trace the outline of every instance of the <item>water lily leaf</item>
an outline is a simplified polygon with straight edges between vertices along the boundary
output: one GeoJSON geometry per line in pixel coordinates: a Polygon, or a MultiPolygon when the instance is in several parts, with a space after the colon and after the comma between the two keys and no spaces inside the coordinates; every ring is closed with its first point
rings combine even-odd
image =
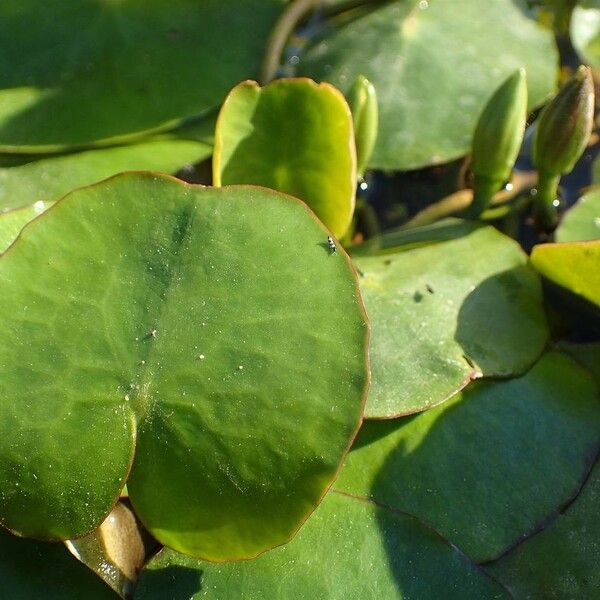
{"type": "Polygon", "coordinates": [[[119,496],[126,477],[129,497],[143,523],[158,540],[181,551],[216,560],[249,557],[288,540],[316,506],[333,479],[360,420],[367,381],[366,346],[367,326],[352,267],[344,251],[329,252],[326,230],[301,202],[262,188],[240,187],[218,189],[190,186],[164,175],[129,173],[71,193],[27,226],[0,260],[0,413],[0,519],[7,527],[21,534],[55,539],[78,537],[99,525],[119,496]]]}
{"type": "Polygon", "coordinates": [[[600,69],[600,7],[592,8],[585,8],[581,6],[577,6],[573,11],[571,19],[571,38],[573,45],[584,61],[595,69],[600,69]]]}
{"type": "Polygon", "coordinates": [[[547,279],[594,304],[600,307],[600,241],[569,242],[550,244],[541,244],[534,247],[531,256],[531,263],[547,279]]]}
{"type": "Polygon", "coordinates": [[[567,211],[563,217],[555,233],[556,242],[584,241],[600,239],[600,188],[589,191],[583,195],[574,206],[567,211]]]}
{"type": "Polygon", "coordinates": [[[588,370],[596,380],[600,388],[600,342],[582,343],[576,343],[561,341],[557,346],[562,351],[569,355],[588,370]]]}
{"type": "Polygon", "coordinates": [[[534,600],[545,600],[549,598],[595,598],[600,588],[600,572],[597,567],[600,556],[600,522],[598,515],[600,508],[600,464],[596,464],[592,474],[574,503],[563,513],[559,514],[540,533],[525,541],[499,560],[486,567],[493,575],[508,585],[516,597],[534,600]]]}
{"type": "Polygon", "coordinates": [[[185,118],[200,114],[221,103],[228,90],[239,81],[256,75],[268,33],[284,5],[283,0],[205,0],[200,3],[190,0],[177,0],[167,3],[157,0],[105,0],[97,2],[62,0],[41,4],[35,0],[6,0],[0,7],[0,150],[22,152],[55,151],[65,147],[127,139],[147,132],[175,126],[185,118]]]}
{"type": "Polygon", "coordinates": [[[597,386],[589,373],[565,355],[548,352],[524,377],[498,382],[477,382],[442,405],[416,416],[399,420],[366,422],[336,485],[336,489],[368,496],[375,501],[416,516],[433,527],[477,562],[493,559],[538,527],[542,521],[575,496],[600,446],[600,406],[597,386]]]}
{"type": "Polygon", "coordinates": [[[109,588],[106,584],[72,556],[63,544],[54,544],[20,538],[0,528],[0,579],[2,583],[0,597],[6,600],[25,600],[41,598],[48,600],[118,600],[119,596],[109,588]]]}
{"type": "Polygon", "coordinates": [[[94,183],[123,171],[138,170],[151,170],[169,173],[174,173],[186,165],[204,160],[212,154],[212,147],[206,143],[188,140],[154,140],[133,145],[88,151],[64,156],[47,158],[14,167],[0,168],[0,210],[16,208],[34,204],[35,202],[56,200],[75,188],[94,183]]]}
{"type": "Polygon", "coordinates": [[[524,372],[542,353],[548,334],[542,303],[539,279],[527,265],[526,257],[517,244],[492,228],[465,223],[462,237],[415,249],[371,257],[358,257],[355,261],[360,273],[361,288],[372,326],[371,350],[372,384],[366,411],[367,417],[391,417],[420,411],[442,402],[463,387],[473,378],[481,376],[512,376],[524,372]]]}
{"type": "Polygon", "coordinates": [[[193,560],[169,550],[162,550],[141,574],[135,596],[135,600],[146,600],[170,598],[238,598],[244,600],[263,598],[286,600],[311,598],[317,600],[343,600],[357,598],[368,600],[413,598],[476,599],[509,598],[509,594],[495,581],[487,577],[468,559],[434,532],[413,518],[361,499],[333,492],[329,495],[293,541],[254,560],[217,565],[193,560]]]}
{"type": "Polygon", "coordinates": [[[519,67],[526,67],[530,107],[540,104],[554,88],[558,57],[552,33],[534,22],[511,0],[495,0],[487,2],[483,11],[480,0],[404,0],[387,4],[361,17],[344,22],[315,40],[301,57],[297,72],[315,79],[329,81],[347,94],[357,75],[362,74],[375,85],[379,102],[379,134],[370,166],[374,168],[404,170],[448,161],[469,152],[473,131],[479,114],[495,89],[519,67]]]}
{"type": "Polygon", "coordinates": [[[356,182],[356,159],[352,119],[349,107],[341,93],[328,84],[317,85],[308,79],[284,79],[275,81],[262,89],[255,82],[247,81],[234,88],[227,98],[220,113],[215,134],[215,153],[213,159],[213,179],[215,186],[242,183],[257,184],[293,195],[305,201],[336,236],[341,237],[348,229],[354,209],[356,182]]]}

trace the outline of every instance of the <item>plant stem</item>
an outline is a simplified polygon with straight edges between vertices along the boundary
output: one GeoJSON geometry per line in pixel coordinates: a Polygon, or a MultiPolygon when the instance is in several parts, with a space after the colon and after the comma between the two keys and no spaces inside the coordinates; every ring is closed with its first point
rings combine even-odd
{"type": "Polygon", "coordinates": [[[558,199],[558,186],[560,179],[560,175],[550,175],[540,171],[538,180],[537,191],[534,202],[534,211],[537,224],[546,231],[551,231],[556,227],[558,220],[557,206],[556,202],[558,199]]]}
{"type": "Polygon", "coordinates": [[[496,181],[481,177],[475,176],[473,195],[473,200],[465,212],[465,217],[472,219],[478,218],[490,205],[495,193],[496,193],[502,185],[496,181]]]}

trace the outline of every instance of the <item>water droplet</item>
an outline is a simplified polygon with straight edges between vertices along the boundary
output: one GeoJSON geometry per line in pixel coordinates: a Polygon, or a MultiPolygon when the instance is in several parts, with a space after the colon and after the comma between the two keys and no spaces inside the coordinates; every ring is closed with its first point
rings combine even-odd
{"type": "Polygon", "coordinates": [[[424,10],[428,8],[429,6],[429,2],[426,0],[420,0],[418,6],[420,10],[424,10]]]}

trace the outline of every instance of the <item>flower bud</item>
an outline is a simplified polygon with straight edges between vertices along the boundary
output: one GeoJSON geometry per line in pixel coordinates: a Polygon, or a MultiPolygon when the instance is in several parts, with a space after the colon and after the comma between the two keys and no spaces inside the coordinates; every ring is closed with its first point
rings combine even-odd
{"type": "Polygon", "coordinates": [[[523,139],[527,114],[527,91],[525,70],[520,68],[504,81],[493,94],[480,116],[473,136],[471,169],[474,176],[474,200],[469,211],[470,217],[478,216],[488,205],[494,193],[509,179],[523,139]]]}
{"type": "Polygon", "coordinates": [[[361,177],[366,169],[376,142],[378,126],[378,108],[376,91],[372,83],[360,74],[356,79],[350,91],[350,98],[349,102],[353,118],[357,159],[357,172],[361,177]]]}
{"type": "Polygon", "coordinates": [[[538,120],[533,146],[533,161],[541,176],[554,177],[570,172],[586,147],[592,130],[594,114],[594,87],[590,69],[582,64],[576,72],[563,86],[553,99],[543,110],[538,120]]]}

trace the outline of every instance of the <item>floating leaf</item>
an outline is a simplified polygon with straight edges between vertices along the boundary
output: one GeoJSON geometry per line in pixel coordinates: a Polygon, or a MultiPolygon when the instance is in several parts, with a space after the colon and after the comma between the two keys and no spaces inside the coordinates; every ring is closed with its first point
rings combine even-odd
{"type": "Polygon", "coordinates": [[[590,343],[575,343],[563,341],[558,344],[558,348],[562,351],[568,354],[580,364],[587,368],[600,386],[600,342],[590,343]]]}
{"type": "Polygon", "coordinates": [[[600,239],[600,187],[589,191],[580,198],[576,204],[565,213],[560,224],[555,233],[556,242],[586,241],[591,240],[600,239]]]}
{"type": "Polygon", "coordinates": [[[341,237],[346,231],[353,215],[356,184],[356,160],[351,112],[342,95],[329,84],[317,85],[308,79],[283,79],[275,81],[262,89],[254,82],[244,82],[234,88],[225,101],[217,122],[213,163],[213,179],[215,186],[240,183],[257,184],[290,194],[304,200],[337,237],[341,237]]]}
{"type": "Polygon", "coordinates": [[[547,279],[594,304],[600,307],[600,240],[596,241],[570,242],[550,244],[541,244],[534,247],[531,256],[531,261],[534,267],[547,279]]]}
{"type": "Polygon", "coordinates": [[[346,462],[335,489],[370,497],[376,502],[415,515],[430,525],[478,562],[494,558],[537,528],[545,518],[567,502],[577,493],[600,444],[600,406],[597,386],[589,373],[569,358],[559,353],[548,353],[522,378],[496,382],[478,382],[440,406],[416,416],[400,420],[367,422],[346,462]]]}
{"type": "Polygon", "coordinates": [[[379,102],[379,130],[375,151],[370,163],[372,168],[405,170],[448,161],[468,152],[477,118],[488,98],[506,77],[520,67],[527,68],[529,107],[537,105],[554,89],[558,57],[552,32],[543,28],[527,17],[512,0],[495,0],[486,2],[484,11],[480,0],[403,0],[384,5],[355,19],[350,19],[316,39],[301,58],[297,73],[330,82],[346,93],[358,75],[362,74],[374,84],[379,102]]]}
{"type": "Polygon", "coordinates": [[[58,600],[118,600],[119,596],[87,568],[72,556],[63,544],[55,544],[19,538],[0,528],[0,580],[2,584],[0,596],[3,600],[29,600],[33,599],[58,600]]]}
{"type": "Polygon", "coordinates": [[[141,575],[135,594],[136,600],[175,598],[198,599],[206,597],[218,598],[291,600],[296,599],[342,600],[357,598],[368,600],[416,598],[443,598],[447,600],[476,600],[509,598],[508,594],[496,581],[487,577],[459,551],[415,519],[365,500],[333,492],[329,495],[293,541],[254,560],[217,565],[193,560],[172,551],[162,550],[141,575]]]}
{"type": "Polygon", "coordinates": [[[52,203],[46,203],[39,201],[33,205],[9,211],[5,213],[0,213],[0,254],[6,250],[15,240],[25,225],[52,206],[52,203]]]}
{"type": "Polygon", "coordinates": [[[510,587],[516,598],[526,598],[534,600],[545,600],[549,598],[596,598],[600,587],[600,571],[597,566],[600,555],[600,522],[598,515],[600,508],[600,462],[595,467],[591,475],[573,504],[563,513],[557,515],[540,533],[525,541],[499,560],[486,567],[493,575],[510,587]]]}
{"type": "Polygon", "coordinates": [[[366,411],[368,417],[388,417],[417,412],[442,402],[467,384],[470,379],[479,376],[512,376],[524,372],[541,354],[547,338],[547,327],[542,306],[539,280],[528,266],[526,257],[517,244],[490,227],[465,224],[459,238],[412,250],[356,259],[364,299],[372,325],[371,354],[373,380],[366,411]]]}
{"type": "Polygon", "coordinates": [[[133,145],[88,151],[64,156],[47,158],[14,167],[0,168],[0,210],[17,208],[33,204],[38,201],[49,201],[57,199],[75,188],[94,183],[123,171],[138,170],[155,170],[172,174],[187,164],[198,162],[209,157],[212,153],[212,146],[202,142],[181,140],[154,140],[133,145]]]}
{"type": "Polygon", "coordinates": [[[203,113],[221,103],[229,89],[239,81],[257,74],[267,35],[284,4],[282,0],[176,0],[166,3],[159,0],[143,1],[108,0],[89,2],[65,0],[43,3],[33,0],[6,0],[0,6],[0,148],[4,151],[53,151],[66,147],[129,138],[149,131],[173,127],[185,118],[203,113]]]}
{"type": "Polygon", "coordinates": [[[318,503],[333,479],[360,420],[367,379],[365,317],[350,261],[341,249],[334,254],[327,248],[327,232],[302,203],[262,188],[240,187],[217,189],[186,185],[164,175],[128,173],[68,195],[24,229],[16,243],[0,258],[0,413],[0,520],[9,528],[25,535],[57,539],[79,537],[100,523],[116,501],[132,464],[127,485],[130,499],[142,521],[159,541],[188,553],[216,560],[249,557],[289,540],[318,503]]]}

